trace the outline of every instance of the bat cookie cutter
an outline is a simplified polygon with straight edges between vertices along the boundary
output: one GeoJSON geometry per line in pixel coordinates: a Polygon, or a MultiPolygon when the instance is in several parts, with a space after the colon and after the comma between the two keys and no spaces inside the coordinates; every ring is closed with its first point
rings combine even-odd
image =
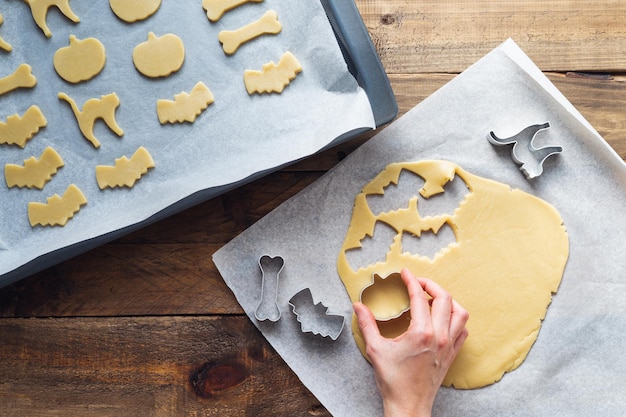
{"type": "Polygon", "coordinates": [[[325,305],[320,302],[315,303],[309,288],[305,288],[296,293],[288,302],[300,325],[302,332],[306,333],[310,333],[324,337],[330,337],[334,342],[339,337],[343,329],[345,320],[343,316],[330,313],[325,305]]]}
{"type": "Polygon", "coordinates": [[[561,146],[548,146],[537,148],[533,143],[538,132],[550,128],[550,122],[532,125],[527,127],[515,135],[508,138],[498,138],[492,130],[486,138],[494,145],[503,146],[513,144],[512,153],[512,159],[519,165],[521,165],[520,169],[529,180],[540,175],[543,171],[543,164],[546,159],[552,155],[561,153],[563,149],[561,146]]]}
{"type": "Polygon", "coordinates": [[[274,323],[279,320],[281,316],[281,311],[277,303],[278,295],[278,286],[280,274],[284,267],[284,259],[280,256],[272,257],[268,255],[262,255],[257,261],[262,273],[261,296],[261,300],[255,311],[255,318],[260,321],[269,320],[274,323]]]}

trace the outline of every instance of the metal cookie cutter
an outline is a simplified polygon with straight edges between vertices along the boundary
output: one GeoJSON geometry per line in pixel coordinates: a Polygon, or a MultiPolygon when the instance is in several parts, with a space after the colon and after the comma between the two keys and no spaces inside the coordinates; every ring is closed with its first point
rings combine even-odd
{"type": "Polygon", "coordinates": [[[329,337],[333,340],[337,340],[343,329],[345,320],[343,316],[329,313],[328,308],[321,303],[315,303],[309,288],[305,288],[293,296],[289,301],[292,310],[301,326],[302,332],[307,332],[325,337],[329,337]]]}
{"type": "Polygon", "coordinates": [[[550,127],[550,122],[545,123],[532,125],[527,127],[515,135],[508,138],[498,138],[492,130],[487,137],[490,143],[500,146],[514,144],[512,150],[512,158],[516,163],[521,165],[520,170],[530,179],[537,177],[543,172],[543,163],[549,156],[560,153],[564,149],[560,146],[548,146],[537,148],[532,144],[538,132],[550,127]]]}
{"type": "Polygon", "coordinates": [[[260,321],[268,320],[275,322],[279,320],[281,315],[280,309],[277,303],[278,293],[278,288],[279,276],[284,266],[284,259],[280,256],[272,257],[268,255],[264,255],[259,258],[258,263],[262,273],[261,300],[255,311],[255,318],[260,321]]]}

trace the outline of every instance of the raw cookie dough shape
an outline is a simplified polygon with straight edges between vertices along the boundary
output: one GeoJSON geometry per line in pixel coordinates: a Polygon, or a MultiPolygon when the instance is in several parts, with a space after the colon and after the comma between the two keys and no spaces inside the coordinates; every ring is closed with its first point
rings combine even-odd
{"type": "Polygon", "coordinates": [[[123,130],[119,127],[115,118],[115,112],[120,103],[118,96],[114,93],[104,95],[99,99],[94,98],[87,100],[83,106],[82,110],[78,107],[75,101],[65,93],[62,92],[58,94],[58,98],[63,100],[70,104],[72,110],[76,118],[81,132],[92,144],[96,148],[100,148],[100,143],[94,135],[93,131],[94,125],[97,119],[102,119],[111,130],[119,136],[124,134],[123,130]]]}
{"type": "Polygon", "coordinates": [[[47,147],[43,152],[39,159],[32,157],[24,161],[24,166],[13,164],[5,164],[5,179],[6,183],[9,188],[17,186],[18,187],[36,188],[41,190],[44,186],[60,168],[65,165],[60,155],[51,147],[47,147]]]}
{"type": "MultiPolygon", "coordinates": [[[[457,301],[467,309],[471,317],[468,323],[469,336],[443,382],[461,389],[477,388],[494,383],[521,364],[535,341],[552,296],[558,289],[569,253],[568,237],[561,218],[555,208],[543,200],[507,185],[473,175],[451,162],[445,160],[390,164],[356,196],[353,213],[347,234],[338,257],[338,272],[352,301],[358,301],[362,290],[370,284],[374,273],[384,276],[408,267],[416,276],[429,277],[447,289],[457,301]],[[411,200],[413,209],[405,208],[374,215],[367,204],[367,195],[384,194],[384,188],[397,181],[403,169],[423,177],[426,183],[419,193],[424,199],[444,192],[443,186],[458,175],[470,191],[453,213],[421,217],[418,210],[417,195],[411,200]],[[373,234],[375,222],[383,220],[399,233],[386,254],[386,260],[353,271],[347,260],[345,252],[360,247],[361,240],[373,234]],[[401,246],[401,236],[404,231],[416,234],[426,230],[438,230],[445,222],[453,229],[457,242],[444,248],[431,259],[421,255],[404,252],[401,246]]],[[[363,339],[353,314],[352,330],[358,346],[366,357],[363,339]]],[[[398,313],[406,306],[396,305],[398,313]]],[[[381,332],[387,334],[380,322],[381,332]]]]}
{"type": "Polygon", "coordinates": [[[241,45],[265,34],[277,34],[281,32],[282,26],[278,19],[276,11],[272,10],[268,10],[260,19],[238,29],[230,31],[226,30],[219,32],[218,39],[222,44],[224,52],[228,55],[234,54],[241,45]]]}
{"type": "Polygon", "coordinates": [[[46,20],[48,9],[53,6],[56,6],[62,14],[74,23],[79,23],[80,21],[79,17],[72,11],[69,5],[69,0],[24,0],[30,7],[33,18],[38,27],[42,30],[46,37],[50,38],[53,35],[47,25],[46,20]]]}
{"type": "Polygon", "coordinates": [[[87,199],[76,185],[71,184],[66,190],[61,198],[57,193],[47,199],[47,203],[31,202],[28,203],[28,215],[31,226],[33,227],[37,225],[46,226],[54,226],[58,225],[63,226],[80,210],[81,206],[87,204],[87,199]]]}
{"type": "Polygon", "coordinates": [[[70,34],[69,41],[69,46],[60,48],[55,52],[53,60],[53,65],[58,75],[67,82],[76,83],[92,79],[102,71],[106,62],[106,54],[104,45],[97,38],[88,38],[81,40],[70,34]]]}
{"type": "Polygon", "coordinates": [[[161,99],[157,101],[157,114],[161,124],[170,123],[175,123],[188,122],[193,123],[201,112],[214,102],[214,97],[212,93],[204,83],[198,82],[193,88],[190,93],[183,92],[174,96],[174,100],[169,100],[161,99]]]}
{"type": "MultiPolygon", "coordinates": [[[[2,49],[8,52],[11,52],[13,47],[0,36],[0,49],[2,49]]],[[[2,14],[0,14],[0,25],[2,25],[4,20],[2,14]]]]}
{"type": "Polygon", "coordinates": [[[302,332],[310,333],[324,337],[329,337],[333,340],[337,340],[343,329],[345,320],[343,316],[330,313],[327,307],[320,302],[315,303],[309,288],[304,288],[289,299],[289,304],[300,325],[302,332]]]}
{"type": "Polygon", "coordinates": [[[244,82],[249,95],[256,93],[260,94],[273,92],[282,93],[285,87],[290,84],[290,81],[296,78],[296,75],[302,71],[302,66],[296,58],[291,52],[286,51],[276,65],[273,61],[263,65],[262,71],[248,70],[244,70],[244,82]]]}
{"type": "Polygon", "coordinates": [[[109,0],[110,6],[113,12],[117,17],[126,22],[131,23],[138,21],[144,20],[153,15],[159,8],[161,4],[161,0],[109,0]]]}
{"type": "Polygon", "coordinates": [[[550,122],[532,125],[527,127],[512,137],[506,138],[498,138],[493,131],[487,136],[489,142],[497,146],[504,146],[513,144],[511,155],[514,162],[521,165],[520,169],[529,180],[540,175],[543,171],[543,164],[547,158],[555,154],[561,153],[563,149],[561,146],[545,146],[540,148],[536,148],[533,143],[537,133],[550,127],[550,122]]]}
{"type": "Polygon", "coordinates": [[[152,31],[148,35],[148,40],[137,45],[133,51],[133,62],[137,70],[142,74],[150,78],[166,77],[180,69],[184,62],[185,54],[185,50],[183,42],[177,35],[170,33],[157,37],[152,31]]]}
{"type": "Polygon", "coordinates": [[[33,88],[37,83],[37,79],[32,73],[32,69],[30,65],[23,63],[13,73],[0,79],[0,96],[19,88],[33,88]]]}
{"type": "Polygon", "coordinates": [[[258,3],[264,0],[203,0],[202,5],[203,9],[207,12],[207,18],[212,22],[216,22],[222,17],[224,13],[230,10],[240,6],[246,3],[253,2],[258,3]]]}
{"type": "Polygon", "coordinates": [[[17,145],[23,148],[27,142],[39,132],[39,130],[47,125],[47,121],[45,117],[38,106],[32,105],[27,110],[22,117],[17,114],[9,116],[5,122],[0,121],[0,144],[17,145]]]}
{"type": "Polygon", "coordinates": [[[99,188],[104,189],[108,187],[112,188],[125,186],[129,188],[133,187],[137,180],[147,173],[149,169],[155,167],[154,161],[148,151],[143,147],[139,147],[129,160],[126,156],[115,159],[115,166],[96,166],[96,177],[99,188]]]}

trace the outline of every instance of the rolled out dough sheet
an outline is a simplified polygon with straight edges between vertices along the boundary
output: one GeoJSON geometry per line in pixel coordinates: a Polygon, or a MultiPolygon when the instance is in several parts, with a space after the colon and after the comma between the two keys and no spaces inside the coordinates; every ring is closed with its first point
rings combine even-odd
{"type": "Polygon", "coordinates": [[[361,354],[347,325],[337,342],[302,334],[287,306],[290,297],[305,286],[310,288],[314,298],[349,320],[352,314],[351,301],[337,273],[337,260],[351,217],[355,195],[390,163],[438,159],[452,161],[475,175],[503,183],[545,200],[558,210],[567,228],[571,250],[558,292],[553,298],[537,339],[523,363],[497,383],[476,390],[441,389],[435,403],[434,415],[460,416],[623,416],[626,402],[626,360],[623,353],[626,348],[626,296],[626,241],[620,233],[626,229],[626,216],[621,215],[626,204],[626,165],[530,61],[513,41],[507,41],[367,142],[319,180],[272,212],[214,254],[214,262],[251,320],[315,396],[335,416],[382,416],[382,408],[371,367],[361,354]],[[542,176],[528,181],[511,158],[510,149],[496,148],[485,139],[490,130],[512,135],[526,126],[549,121],[552,126],[544,136],[546,143],[564,146],[563,154],[548,159],[542,176]],[[257,322],[253,315],[259,300],[261,280],[256,260],[263,254],[285,257],[277,300],[283,315],[277,323],[257,322]]]}

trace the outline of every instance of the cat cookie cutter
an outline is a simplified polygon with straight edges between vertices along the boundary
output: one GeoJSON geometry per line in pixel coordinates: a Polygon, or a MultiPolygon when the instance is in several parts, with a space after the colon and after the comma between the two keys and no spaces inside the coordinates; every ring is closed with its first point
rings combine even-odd
{"type": "Polygon", "coordinates": [[[284,267],[284,259],[280,256],[272,257],[268,255],[263,255],[258,259],[258,264],[262,272],[261,299],[255,311],[255,318],[260,321],[269,320],[274,323],[279,320],[281,316],[281,311],[277,303],[278,295],[278,288],[279,276],[284,267]]]}
{"type": "Polygon", "coordinates": [[[337,340],[343,329],[345,320],[343,316],[329,313],[328,308],[320,302],[315,303],[309,288],[304,288],[297,293],[289,300],[289,304],[299,323],[303,333],[310,333],[324,337],[330,337],[333,341],[337,340]]]}
{"type": "Polygon", "coordinates": [[[540,175],[543,171],[543,164],[546,159],[552,155],[561,153],[563,149],[561,146],[547,146],[538,148],[533,145],[537,133],[550,127],[550,122],[532,125],[527,127],[515,135],[508,138],[498,138],[492,130],[486,138],[494,145],[501,146],[513,144],[512,153],[512,158],[517,164],[521,165],[520,169],[529,180],[540,175]]]}

